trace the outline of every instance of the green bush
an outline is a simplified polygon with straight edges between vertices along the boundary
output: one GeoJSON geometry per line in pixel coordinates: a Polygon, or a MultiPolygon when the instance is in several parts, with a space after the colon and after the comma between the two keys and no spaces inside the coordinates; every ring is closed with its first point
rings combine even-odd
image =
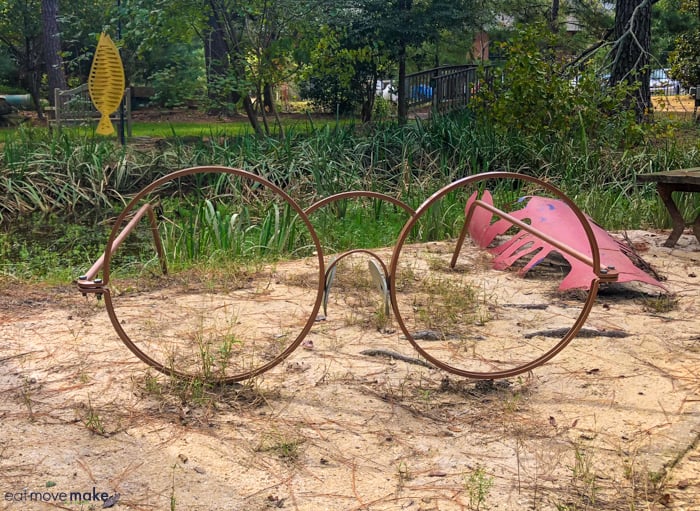
{"type": "Polygon", "coordinates": [[[397,107],[394,103],[383,98],[377,95],[374,102],[372,119],[376,122],[386,121],[396,116],[397,111],[397,107]]]}
{"type": "Polygon", "coordinates": [[[502,72],[502,80],[495,80],[493,89],[481,92],[475,100],[477,116],[500,133],[516,133],[522,137],[538,137],[545,143],[575,140],[585,144],[592,138],[607,145],[615,146],[639,142],[640,126],[636,123],[633,112],[619,108],[627,92],[624,86],[609,87],[606,81],[590,66],[579,71],[578,76],[563,71],[564,66],[558,55],[555,36],[545,26],[527,28],[518,33],[503,49],[506,59],[502,72]]]}
{"type": "Polygon", "coordinates": [[[676,47],[669,57],[670,73],[672,77],[678,79],[685,88],[700,85],[700,52],[697,51],[700,44],[700,31],[696,30],[680,35],[676,40],[676,47]]]}
{"type": "Polygon", "coordinates": [[[200,61],[204,58],[200,54],[188,50],[190,46],[184,45],[172,45],[156,63],[160,64],[145,80],[154,88],[153,103],[165,107],[181,106],[193,101],[200,101],[204,95],[204,77],[200,75],[200,61]]]}

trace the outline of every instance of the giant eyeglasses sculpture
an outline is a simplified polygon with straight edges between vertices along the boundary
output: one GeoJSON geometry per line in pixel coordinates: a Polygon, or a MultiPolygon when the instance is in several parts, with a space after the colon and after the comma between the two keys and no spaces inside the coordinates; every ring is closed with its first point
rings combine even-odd
{"type": "MultiPolygon", "coordinates": [[[[372,191],[349,191],[327,197],[304,210],[279,186],[259,176],[233,167],[207,166],[179,170],[154,181],[135,196],[116,219],[102,256],[77,282],[79,292],[103,297],[111,323],[122,341],[139,359],[161,372],[183,378],[202,378],[223,383],[248,379],[272,369],[299,347],[316,324],[325,329],[332,322],[320,323],[335,278],[334,296],[361,278],[354,272],[343,285],[341,264],[359,257],[368,259],[372,280],[383,292],[384,303],[376,310],[393,318],[406,340],[432,365],[450,373],[473,379],[507,378],[531,370],[556,356],[577,334],[590,314],[600,283],[617,281],[618,271],[601,263],[597,241],[586,217],[569,198],[552,185],[530,176],[503,172],[484,173],[460,179],[434,193],[415,210],[395,197],[372,191]],[[508,244],[523,233],[556,248],[557,252],[584,264],[589,271],[588,284],[575,298],[559,293],[556,286],[566,272],[565,264],[540,264],[549,275],[524,280],[488,267],[488,251],[471,241],[498,227],[498,239],[508,244]],[[386,263],[380,256],[388,250],[354,249],[327,257],[313,223],[342,220],[341,209],[349,201],[368,201],[407,218],[386,263]],[[578,225],[577,247],[569,246],[538,228],[537,222],[524,219],[522,195],[538,192],[566,206],[578,225]],[[143,225],[147,217],[160,267],[133,273],[125,240],[144,236],[143,225]],[[217,264],[210,259],[204,271],[195,265],[167,268],[166,250],[190,251],[192,256],[204,243],[227,255],[217,264]],[[559,336],[527,335],[528,326],[554,326],[559,336]],[[540,304],[529,303],[531,291],[518,292],[520,286],[538,290],[540,304]],[[495,187],[503,191],[500,203],[495,203],[488,190],[495,187]],[[441,233],[440,220],[449,218],[451,230],[441,233]],[[284,260],[266,259],[264,254],[286,253],[284,260]],[[164,204],[169,206],[166,215],[159,213],[164,204]]],[[[531,267],[546,255],[535,250],[526,264],[531,267]]],[[[370,287],[359,294],[376,294],[370,287]]],[[[516,247],[516,258],[526,253],[516,247]]]]}

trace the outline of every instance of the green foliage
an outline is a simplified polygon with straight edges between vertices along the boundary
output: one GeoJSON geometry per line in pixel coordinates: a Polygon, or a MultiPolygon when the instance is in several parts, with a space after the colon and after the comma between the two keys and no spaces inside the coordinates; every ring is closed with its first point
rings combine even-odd
{"type": "Polygon", "coordinates": [[[79,213],[83,207],[88,206],[95,211],[111,208],[121,200],[120,192],[143,184],[139,177],[139,166],[126,161],[124,151],[110,141],[79,133],[64,131],[57,134],[34,128],[21,128],[16,135],[7,137],[0,153],[0,220],[3,214],[15,215],[34,212],[48,213],[60,211],[65,215],[79,213]]]}
{"type": "MultiPolygon", "coordinates": [[[[131,195],[162,175],[181,168],[215,163],[248,170],[281,185],[303,209],[321,198],[346,190],[371,190],[393,195],[415,208],[439,188],[467,175],[493,170],[529,173],[555,184],[606,229],[668,227],[671,221],[653,186],[637,186],[635,176],[639,173],[700,166],[700,148],[694,126],[659,123],[639,130],[637,137],[645,143],[627,146],[610,144],[616,133],[608,133],[608,117],[597,119],[586,111],[575,117],[578,124],[560,136],[543,127],[543,134],[509,129],[467,111],[401,127],[393,123],[362,127],[329,124],[309,130],[289,129],[285,140],[212,130],[191,143],[174,137],[150,149],[134,146],[120,147],[110,140],[71,130],[50,134],[40,129],[22,129],[7,134],[0,145],[0,272],[22,278],[76,275],[90,265],[103,248],[108,231],[97,223],[114,217],[131,195]]],[[[220,197],[239,197],[241,191],[205,174],[192,185],[202,193],[188,200],[179,188],[164,205],[165,221],[161,227],[172,261],[204,263],[224,257],[283,257],[302,255],[308,246],[306,230],[286,204],[269,200],[269,195],[224,203],[220,197]]],[[[407,217],[404,212],[382,201],[363,199],[334,203],[311,216],[324,246],[330,250],[391,245],[407,217]]],[[[416,229],[415,241],[455,236],[461,225],[465,198],[454,192],[430,209],[416,229]]],[[[700,209],[700,196],[687,194],[680,200],[681,211],[690,219],[700,209]]],[[[149,258],[153,254],[152,241],[144,236],[149,258]]],[[[129,262],[135,253],[117,252],[129,262]]],[[[512,190],[496,190],[496,194],[518,194],[512,190]]],[[[578,87],[588,87],[583,76],[578,87]]]]}
{"type": "Polygon", "coordinates": [[[200,76],[204,76],[203,50],[201,38],[201,28],[205,22],[208,11],[190,0],[176,0],[165,2],[158,0],[132,0],[120,2],[119,11],[110,10],[113,15],[109,21],[108,29],[113,35],[121,27],[120,50],[126,74],[132,84],[151,85],[150,81],[154,75],[159,79],[158,86],[166,90],[163,73],[168,73],[174,80],[168,87],[173,89],[180,85],[181,91],[179,95],[172,91],[162,93],[164,98],[180,97],[179,102],[190,93],[193,82],[200,76]]]}
{"type": "Polygon", "coordinates": [[[674,51],[669,55],[670,75],[681,82],[682,86],[686,88],[700,84],[700,53],[697,48],[700,48],[700,30],[695,30],[679,35],[675,42],[676,43],[674,51]]]}
{"type": "Polygon", "coordinates": [[[310,51],[309,64],[301,75],[303,80],[300,86],[301,99],[307,99],[325,111],[343,115],[352,113],[365,101],[367,84],[374,84],[382,67],[381,61],[377,51],[363,41],[359,43],[351,40],[344,34],[329,27],[321,28],[322,35],[318,40],[317,45],[310,51]]]}
{"type": "Polygon", "coordinates": [[[36,71],[41,65],[42,58],[41,27],[41,2],[37,0],[8,0],[0,3],[0,44],[16,67],[21,86],[27,88],[34,86],[38,88],[40,76],[36,71]]]}
{"type": "Polygon", "coordinates": [[[684,0],[660,0],[653,5],[652,18],[652,27],[651,31],[652,39],[653,68],[668,67],[670,53],[676,48],[678,38],[693,37],[699,28],[697,12],[698,6],[696,1],[690,5],[684,0]]]}
{"type": "Polygon", "coordinates": [[[28,280],[33,278],[54,279],[60,282],[66,282],[83,272],[91,264],[95,254],[103,250],[108,230],[104,226],[82,225],[51,215],[37,215],[27,216],[10,225],[6,225],[0,234],[0,275],[11,275],[16,278],[28,280]]]}
{"type": "MultiPolygon", "coordinates": [[[[61,30],[62,57],[67,70],[69,85],[76,86],[87,81],[94,53],[100,32],[105,29],[113,38],[117,40],[117,27],[115,22],[110,28],[110,19],[115,14],[116,4],[115,0],[93,0],[89,1],[82,1],[60,2],[58,19],[61,30]]],[[[127,74],[131,74],[130,68],[127,74]]]]}
{"type": "Polygon", "coordinates": [[[0,47],[0,92],[5,93],[18,93],[17,91],[22,90],[17,88],[19,84],[17,67],[15,63],[11,58],[6,48],[0,47]]]}
{"type": "Polygon", "coordinates": [[[627,89],[623,86],[611,87],[591,68],[586,68],[578,77],[562,74],[562,64],[557,57],[555,38],[544,26],[527,28],[518,33],[505,48],[507,58],[502,71],[502,80],[494,80],[494,89],[481,92],[477,97],[475,110],[481,121],[491,126],[499,133],[516,133],[522,137],[537,137],[546,143],[565,140],[577,140],[584,145],[593,136],[608,144],[617,145],[634,143],[640,141],[640,129],[635,120],[633,113],[621,108],[627,89]]]}
{"type": "Polygon", "coordinates": [[[470,474],[468,478],[465,477],[465,487],[469,495],[470,509],[478,511],[484,503],[489,494],[494,481],[493,476],[487,476],[484,468],[478,465],[477,468],[470,474]]]}
{"type": "Polygon", "coordinates": [[[392,101],[386,100],[382,97],[377,97],[374,102],[372,119],[376,122],[385,122],[395,117],[396,115],[396,106],[392,101]]]}
{"type": "Polygon", "coordinates": [[[288,257],[297,250],[309,245],[310,241],[299,227],[299,217],[289,206],[267,201],[253,201],[244,205],[238,204],[235,209],[215,198],[201,200],[197,203],[188,203],[184,197],[183,204],[171,201],[163,208],[164,217],[173,219],[164,223],[162,235],[166,252],[169,256],[169,266],[183,267],[201,261],[213,262],[223,260],[250,259],[288,257]]]}
{"type": "Polygon", "coordinates": [[[152,58],[155,68],[147,80],[153,87],[155,92],[152,101],[159,106],[168,107],[182,106],[189,101],[195,101],[201,99],[205,94],[203,71],[204,65],[201,49],[197,50],[190,45],[181,43],[170,45],[157,62],[152,58]]]}

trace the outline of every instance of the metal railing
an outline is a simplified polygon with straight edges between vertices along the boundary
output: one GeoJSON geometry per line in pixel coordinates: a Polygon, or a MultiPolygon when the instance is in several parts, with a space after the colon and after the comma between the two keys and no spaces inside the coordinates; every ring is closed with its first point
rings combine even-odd
{"type": "Polygon", "coordinates": [[[462,65],[458,66],[446,66],[406,75],[406,88],[407,100],[409,109],[430,105],[437,112],[444,113],[467,106],[472,98],[482,87],[487,86],[491,82],[492,66],[462,65]]]}

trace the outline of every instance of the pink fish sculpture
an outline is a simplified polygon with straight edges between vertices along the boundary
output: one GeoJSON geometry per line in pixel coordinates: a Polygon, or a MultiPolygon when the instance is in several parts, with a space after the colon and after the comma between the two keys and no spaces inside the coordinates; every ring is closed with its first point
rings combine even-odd
{"type": "MultiPolygon", "coordinates": [[[[493,217],[492,213],[477,205],[474,209],[468,230],[470,235],[476,244],[494,254],[493,267],[499,270],[505,269],[523,257],[533,255],[520,271],[523,275],[543,260],[553,251],[563,256],[572,268],[559,286],[559,290],[580,289],[588,289],[592,281],[596,276],[591,267],[579,260],[559,250],[539,237],[521,229],[509,239],[488,249],[497,237],[512,228],[513,224],[504,218],[492,222],[493,217]]],[[[591,257],[591,247],[582,224],[572,209],[562,200],[537,196],[528,196],[520,199],[526,206],[508,213],[513,217],[530,224],[535,229],[579,252],[591,257]]],[[[663,284],[636,266],[631,258],[634,254],[629,247],[618,241],[586,215],[598,245],[601,264],[615,269],[618,273],[618,282],[638,281],[665,289],[663,284]]],[[[493,198],[487,189],[480,200],[492,206],[493,198]]],[[[468,200],[465,212],[469,211],[477,196],[476,191],[468,200]]]]}

